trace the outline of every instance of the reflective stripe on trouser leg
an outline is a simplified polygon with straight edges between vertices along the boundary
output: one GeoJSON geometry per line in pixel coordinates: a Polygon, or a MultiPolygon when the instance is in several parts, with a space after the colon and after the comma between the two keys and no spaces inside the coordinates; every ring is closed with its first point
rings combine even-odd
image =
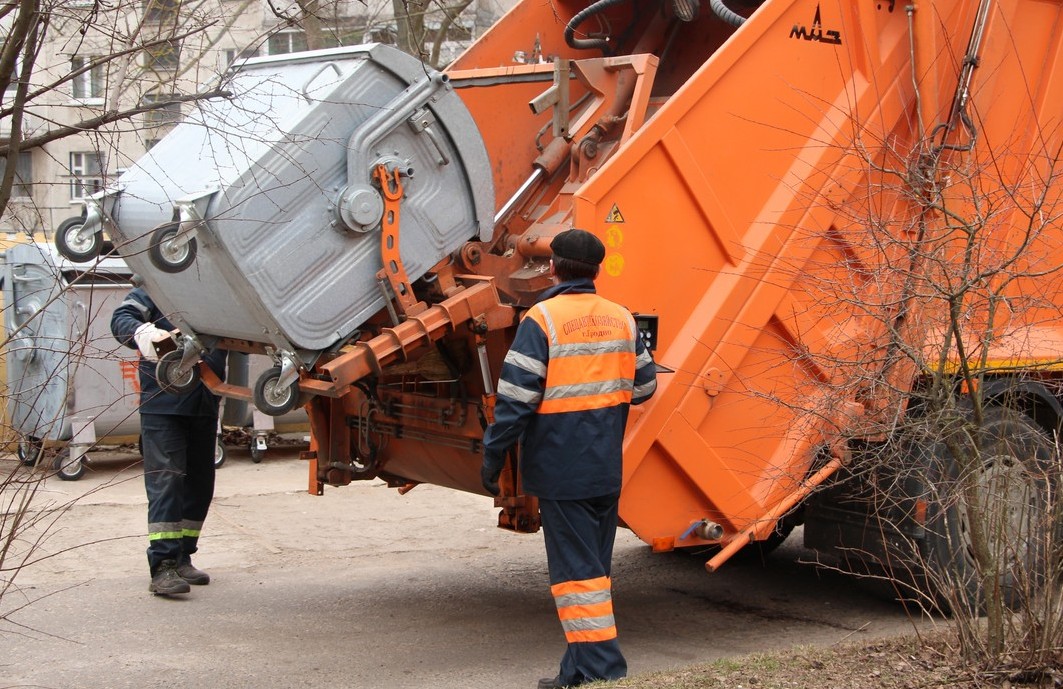
{"type": "Polygon", "coordinates": [[[560,501],[539,498],[552,589],[568,642],[560,664],[558,676],[562,684],[575,685],[599,679],[614,680],[627,675],[627,665],[619,645],[613,616],[610,573],[613,545],[617,524],[617,495],[580,500],[560,501]]]}
{"type": "Polygon", "coordinates": [[[148,501],[148,531],[149,543],[147,554],[150,568],[153,573],[161,561],[170,559],[178,560],[194,551],[213,495],[214,483],[214,451],[216,439],[216,419],[209,417],[187,417],[141,413],[142,451],[144,458],[144,478],[148,501]]]}
{"type": "Polygon", "coordinates": [[[181,557],[179,559],[179,564],[190,562],[190,556],[198,550],[198,540],[200,536],[203,524],[203,521],[193,521],[185,519],[182,523],[181,545],[182,549],[181,557]]]}
{"type": "Polygon", "coordinates": [[[617,635],[612,605],[610,580],[607,576],[593,579],[565,582],[553,585],[551,589],[566,639],[569,643],[590,642],[597,642],[615,639],[617,635]]]}
{"type": "Polygon", "coordinates": [[[151,523],[148,527],[148,535],[149,541],[164,539],[181,539],[186,538],[197,539],[200,535],[203,522],[194,522],[185,520],[179,523],[165,522],[151,523]]]}
{"type": "Polygon", "coordinates": [[[215,484],[215,454],[217,439],[217,418],[197,418],[191,422],[198,428],[189,439],[183,513],[182,559],[186,560],[189,556],[197,551],[199,537],[213,497],[215,484]]]}

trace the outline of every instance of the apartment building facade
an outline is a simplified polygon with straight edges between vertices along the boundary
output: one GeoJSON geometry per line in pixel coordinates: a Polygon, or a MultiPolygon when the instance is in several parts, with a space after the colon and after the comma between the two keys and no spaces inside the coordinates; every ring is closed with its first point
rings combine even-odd
{"type": "MultiPolygon", "coordinates": [[[[85,198],[114,182],[122,172],[159,141],[197,102],[188,99],[223,85],[223,76],[233,63],[247,57],[282,54],[319,47],[395,41],[395,22],[390,0],[336,0],[327,7],[316,4],[313,23],[305,21],[305,10],[298,5],[283,7],[273,0],[121,0],[108,6],[82,0],[61,0],[53,13],[47,41],[34,67],[30,91],[40,91],[26,106],[22,134],[28,140],[73,128],[70,134],[19,153],[12,197],[0,222],[0,235],[10,239],[28,235],[49,241],[62,220],[81,214],[85,198]],[[85,126],[115,111],[131,115],[101,126],[85,126]]],[[[443,44],[444,65],[504,11],[506,5],[496,0],[481,0],[465,9],[443,44]]],[[[11,136],[11,118],[0,119],[0,141],[11,136]]],[[[15,81],[4,95],[5,104],[11,103],[15,81]]]]}

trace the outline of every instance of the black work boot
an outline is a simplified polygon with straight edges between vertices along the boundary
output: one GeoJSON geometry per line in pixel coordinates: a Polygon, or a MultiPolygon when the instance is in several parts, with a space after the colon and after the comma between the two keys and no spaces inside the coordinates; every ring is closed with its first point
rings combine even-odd
{"type": "Polygon", "coordinates": [[[171,595],[188,593],[190,589],[189,583],[178,575],[175,560],[165,560],[160,563],[152,577],[148,590],[155,595],[171,595]]]}
{"type": "Polygon", "coordinates": [[[210,583],[210,578],[209,574],[195,567],[191,562],[190,557],[185,557],[176,568],[177,574],[189,584],[194,585],[206,585],[210,583]]]}
{"type": "Polygon", "coordinates": [[[558,675],[553,678],[543,678],[538,681],[537,689],[566,689],[569,685],[562,684],[558,675]]]}

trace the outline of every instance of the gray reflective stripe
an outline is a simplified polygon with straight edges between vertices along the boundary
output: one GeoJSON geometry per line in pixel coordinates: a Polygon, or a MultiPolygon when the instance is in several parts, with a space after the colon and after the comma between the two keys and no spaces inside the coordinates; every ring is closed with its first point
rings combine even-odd
{"type": "Polygon", "coordinates": [[[182,531],[183,525],[181,522],[158,522],[156,523],[148,523],[148,529],[149,533],[163,533],[178,532],[182,531]]]}
{"type": "Polygon", "coordinates": [[[638,398],[650,395],[655,391],[657,385],[656,380],[650,381],[652,382],[637,386],[633,390],[633,396],[638,398]]]}
{"type": "Polygon", "coordinates": [[[626,338],[622,339],[593,342],[584,342],[568,344],[550,344],[550,358],[556,358],[568,356],[595,355],[614,353],[635,352],[635,341],[626,338]]]}
{"type": "Polygon", "coordinates": [[[181,524],[183,534],[187,536],[198,536],[202,529],[204,521],[199,521],[183,520],[181,524]]]}
{"type": "Polygon", "coordinates": [[[587,618],[578,618],[567,620],[561,620],[562,626],[565,632],[589,631],[606,629],[615,626],[615,620],[613,614],[604,616],[587,618]]]}
{"type": "Polygon", "coordinates": [[[649,351],[644,349],[642,353],[636,357],[636,366],[641,367],[649,365],[653,363],[653,361],[649,351]]]}
{"type": "Polygon", "coordinates": [[[542,399],[542,393],[524,388],[504,380],[500,380],[497,387],[497,394],[504,396],[529,405],[537,405],[542,399]]]}
{"type": "Polygon", "coordinates": [[[505,357],[505,362],[544,378],[546,374],[546,365],[545,363],[527,355],[510,350],[505,357]]]}
{"type": "Polygon", "coordinates": [[[547,334],[549,339],[551,351],[557,344],[558,340],[555,326],[547,309],[540,303],[537,307],[539,311],[543,316],[544,321],[547,327],[547,334]]]}
{"type": "Polygon", "coordinates": [[[137,309],[146,320],[150,320],[149,317],[150,310],[148,307],[132,298],[126,298],[119,306],[132,306],[137,309]]]}
{"type": "Polygon", "coordinates": [[[548,387],[545,393],[545,399],[550,400],[605,394],[621,391],[628,391],[632,389],[632,381],[628,379],[614,379],[605,381],[548,387]]]}
{"type": "Polygon", "coordinates": [[[576,605],[590,605],[611,601],[611,594],[610,590],[601,590],[586,592],[574,593],[555,596],[555,602],[558,609],[576,605]]]}

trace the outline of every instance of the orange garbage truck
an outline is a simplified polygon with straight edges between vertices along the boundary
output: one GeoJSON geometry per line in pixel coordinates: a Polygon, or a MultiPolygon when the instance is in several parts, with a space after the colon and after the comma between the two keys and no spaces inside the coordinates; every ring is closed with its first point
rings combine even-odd
{"type": "MultiPolygon", "coordinates": [[[[481,442],[501,364],[522,313],[549,284],[550,240],[573,226],[595,233],[608,247],[597,290],[631,310],[660,368],[656,397],[631,411],[624,450],[621,522],[657,552],[698,545],[711,553],[710,572],[750,543],[769,548],[803,520],[807,545],[877,553],[892,536],[872,525],[868,506],[841,495],[838,476],[857,476],[866,448],[887,446],[945,376],[978,370],[946,393],[959,400],[974,388],[1001,419],[1000,437],[1028,430],[1044,444],[1060,424],[1058,376],[1063,358],[1059,158],[1063,137],[1063,4],[1038,0],[949,0],[905,5],[889,0],[521,0],[441,74],[384,45],[248,60],[234,72],[231,109],[267,82],[269,98],[247,98],[246,123],[182,123],[110,189],[91,200],[82,228],[90,240],[105,231],[181,330],[182,346],[160,361],[160,373],[173,390],[200,374],[215,391],[277,415],[304,404],[311,425],[310,490],[379,477],[402,493],[423,482],[480,494],[481,442]],[[222,383],[195,360],[211,346],[270,354],[276,364],[248,388],[222,383]],[[199,150],[210,173],[182,186],[172,157],[199,150]],[[241,147],[231,141],[251,129],[257,139],[241,147]]],[[[536,499],[521,492],[516,451],[502,474],[499,525],[520,532],[539,528],[536,499]]],[[[918,542],[937,509],[918,495],[906,494],[908,509],[893,527],[918,542]]]]}

